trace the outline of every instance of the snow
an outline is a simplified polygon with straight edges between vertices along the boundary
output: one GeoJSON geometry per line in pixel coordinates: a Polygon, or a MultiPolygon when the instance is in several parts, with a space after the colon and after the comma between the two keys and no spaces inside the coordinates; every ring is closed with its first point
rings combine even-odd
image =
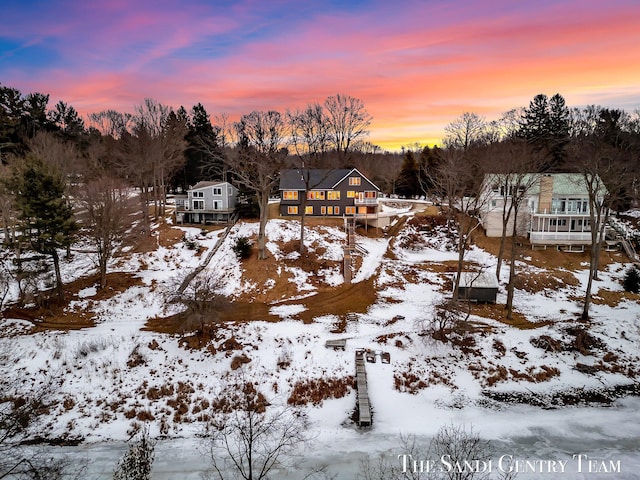
{"type": "MultiPolygon", "coordinates": [[[[624,471],[614,478],[634,478],[628,473],[640,469],[640,425],[629,421],[640,407],[638,397],[621,398],[610,406],[586,406],[551,409],[495,402],[482,395],[484,391],[544,395],[572,388],[614,386],[631,382],[622,372],[603,369],[591,375],[576,370],[576,364],[596,365],[608,351],[618,357],[620,366],[637,366],[640,335],[640,308],[636,299],[623,299],[612,307],[601,301],[593,304],[589,333],[606,343],[606,350],[589,356],[575,351],[549,352],[534,346],[531,340],[545,335],[559,341],[567,339],[566,327],[575,325],[588,269],[581,267],[573,273],[581,285],[534,293],[516,289],[515,302],[518,311],[539,327],[529,330],[516,329],[496,320],[474,316],[469,319],[485,327],[484,333],[475,335],[477,355],[418,334],[422,326],[434,317],[434,305],[449,293],[444,288],[448,273],[423,267],[457,261],[457,252],[440,248],[401,248],[401,233],[392,239],[357,236],[357,242],[365,251],[352,283],[374,279],[378,299],[341,333],[332,333],[340,319],[337,315],[324,315],[307,324],[293,319],[307,309],[300,300],[318,292],[317,280],[337,288],[345,282],[338,265],[311,272],[283,263],[299,254],[295,251],[286,255],[284,246],[299,239],[300,225],[297,221],[271,220],[267,226],[267,248],[295,287],[297,293],[269,310],[280,322],[252,321],[225,326],[212,344],[216,352],[183,348],[178,337],[143,330],[148,320],[175,313],[163,295],[184,274],[202,263],[218,240],[221,230],[203,235],[199,228],[178,227],[205,249],[198,256],[183,243],[114,261],[112,268],[135,273],[143,282],[105,300],[97,300],[95,285],[81,290],[71,306],[94,312],[96,326],[76,331],[27,334],[28,321],[5,319],[0,325],[0,352],[12,360],[1,365],[4,377],[29,379],[16,387],[25,389],[57,379],[60,383],[56,404],[46,419],[44,435],[85,439],[85,444],[69,451],[82,452],[96,461],[93,478],[108,478],[131,433],[138,412],[152,413],[151,434],[159,437],[161,421],[169,426],[158,446],[155,478],[197,478],[207,464],[199,450],[202,425],[190,409],[179,423],[167,403],[176,393],[155,399],[151,392],[164,386],[189,385],[194,391],[187,396],[192,403],[220,394],[233,358],[243,353],[251,361],[242,367],[258,384],[274,408],[285,405],[293,385],[298,381],[352,375],[355,349],[364,348],[390,352],[391,364],[366,364],[374,421],[370,430],[361,431],[348,422],[355,403],[355,390],[342,398],[324,400],[321,405],[305,407],[312,422],[313,447],[304,452],[305,465],[327,462],[339,478],[354,478],[360,460],[367,454],[399,455],[398,434],[413,434],[426,443],[445,423],[469,425],[496,444],[501,453],[517,455],[522,458],[571,458],[574,453],[621,461],[624,471]],[[517,374],[540,372],[543,367],[558,369],[558,375],[537,383],[516,378],[512,372],[489,387],[486,373],[501,366],[517,374]],[[432,382],[410,394],[394,388],[396,378],[411,372],[432,382]],[[326,340],[347,338],[345,351],[324,348],[326,340]],[[233,336],[240,346],[238,350],[223,351],[222,343],[233,336]],[[65,398],[73,398],[74,408],[65,408],[65,398]],[[504,354],[495,350],[496,341],[504,345],[504,354]]],[[[238,236],[256,238],[258,225],[253,222],[237,223],[210,262],[206,270],[223,280],[219,292],[232,297],[274,288],[275,278],[256,286],[244,278],[242,265],[231,249],[238,236]]],[[[344,232],[334,227],[306,227],[305,248],[327,261],[341,263],[344,232]]],[[[592,292],[622,292],[620,281],[626,266],[621,258],[604,269],[592,292]]],[[[82,277],[95,267],[87,254],[76,253],[71,261],[63,262],[64,281],[82,277]]],[[[497,259],[475,245],[465,258],[492,272],[497,259]]],[[[497,301],[504,304],[505,294],[502,286],[497,301]]],[[[576,471],[571,478],[593,478],[576,471]]],[[[508,268],[503,268],[501,282],[508,278],[508,268]]],[[[549,476],[522,475],[526,478],[553,478],[549,476]]]]}

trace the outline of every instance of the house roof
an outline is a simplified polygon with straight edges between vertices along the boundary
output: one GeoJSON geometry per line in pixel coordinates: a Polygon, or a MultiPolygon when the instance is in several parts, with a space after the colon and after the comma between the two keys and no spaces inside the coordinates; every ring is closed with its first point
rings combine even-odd
{"type": "MultiPolygon", "coordinates": [[[[355,170],[359,175],[365,178],[356,168],[346,169],[307,169],[285,169],[280,172],[280,179],[279,190],[306,190],[307,180],[310,189],[332,189],[355,170]]],[[[367,179],[378,191],[380,189],[367,179]]]]}
{"type": "Polygon", "coordinates": [[[459,287],[464,288],[498,288],[498,283],[496,277],[490,272],[472,272],[466,271],[461,273],[460,282],[459,287]]]}
{"type": "Polygon", "coordinates": [[[226,182],[218,181],[200,181],[195,185],[188,190],[196,190],[200,189],[217,185],[221,185],[225,183],[226,182]]]}
{"type": "MultiPolygon", "coordinates": [[[[536,174],[533,173],[525,175],[522,183],[527,185],[534,182],[528,190],[528,194],[537,195],[540,193],[540,182],[539,178],[531,180],[534,175],[539,177],[544,176],[549,176],[553,178],[553,195],[563,196],[580,195],[586,195],[588,192],[583,174],[577,173],[564,173],[536,174]]],[[[485,179],[490,180],[495,183],[495,179],[498,179],[503,175],[499,174],[486,174],[485,179]]]]}

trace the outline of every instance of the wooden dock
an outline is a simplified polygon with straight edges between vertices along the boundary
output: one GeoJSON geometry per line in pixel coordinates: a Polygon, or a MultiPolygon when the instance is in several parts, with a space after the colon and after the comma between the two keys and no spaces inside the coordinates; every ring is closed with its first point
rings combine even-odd
{"type": "Polygon", "coordinates": [[[365,351],[361,349],[357,349],[355,355],[356,376],[357,394],[357,422],[358,426],[363,427],[371,426],[372,422],[372,418],[371,407],[369,399],[365,366],[365,351]]]}

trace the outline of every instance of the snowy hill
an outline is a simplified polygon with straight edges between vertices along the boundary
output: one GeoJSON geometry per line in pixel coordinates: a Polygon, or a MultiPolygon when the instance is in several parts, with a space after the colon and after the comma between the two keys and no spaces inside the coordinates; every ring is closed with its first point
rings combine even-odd
{"type": "MultiPolygon", "coordinates": [[[[620,281],[627,265],[623,253],[606,254],[606,266],[595,285],[592,318],[588,323],[578,322],[588,267],[581,254],[523,251],[519,267],[521,277],[516,294],[517,325],[503,321],[504,287],[495,306],[472,305],[467,327],[442,342],[425,333],[436,312],[435,306],[448,296],[457,253],[451,249],[444,230],[426,232],[408,221],[391,237],[361,232],[356,241],[364,248],[351,285],[345,285],[341,270],[345,234],[338,225],[307,226],[304,256],[296,251],[300,225],[296,220],[271,220],[267,227],[269,259],[262,264],[255,257],[241,262],[231,250],[237,237],[256,237],[257,223],[238,222],[203,272],[217,279],[218,291],[238,304],[201,348],[189,348],[184,340],[192,332],[168,332],[166,320],[181,310],[165,301],[179,278],[202,262],[223,231],[186,227],[156,226],[157,246],[149,251],[123,254],[113,262],[111,276],[130,279],[106,295],[81,282],[91,274],[92,264],[86,254],[78,253],[62,267],[66,284],[77,285],[73,300],[62,310],[70,317],[83,315],[76,329],[33,328],[43,319],[25,320],[9,316],[2,320],[0,346],[4,384],[16,397],[40,386],[55,384],[55,402],[39,435],[52,439],[79,439],[89,443],[127,439],[142,423],[149,423],[153,437],[194,439],[211,413],[211,402],[239,369],[253,380],[272,405],[286,405],[295,393],[305,401],[319,447],[333,453],[332,444],[344,446],[359,437],[361,451],[385,450],[399,432],[430,436],[444,423],[456,421],[478,425],[483,436],[500,440],[513,433],[508,425],[517,424],[523,435],[533,435],[537,424],[558,421],[540,408],[559,408],[584,420],[599,406],[634,405],[633,399],[615,400],[637,392],[640,357],[640,308],[638,295],[623,292],[620,281]],[[370,396],[374,411],[374,424],[369,432],[360,433],[350,420],[355,404],[355,390],[351,389],[355,350],[359,348],[390,352],[391,364],[367,363],[370,396]],[[348,388],[331,387],[312,402],[311,385],[328,379],[348,388]],[[346,338],[345,351],[325,348],[326,340],[346,338]],[[184,232],[186,240],[162,242],[169,229],[184,232]],[[554,263],[557,255],[571,256],[564,265],[554,263]]],[[[478,240],[467,256],[467,262],[493,271],[497,258],[478,240]]],[[[622,434],[611,430],[618,420],[608,419],[597,426],[604,437],[622,434]]],[[[637,426],[626,432],[640,439],[637,426]]],[[[503,268],[501,279],[504,286],[509,270],[503,268]]],[[[636,449],[622,454],[633,459],[636,449]]]]}

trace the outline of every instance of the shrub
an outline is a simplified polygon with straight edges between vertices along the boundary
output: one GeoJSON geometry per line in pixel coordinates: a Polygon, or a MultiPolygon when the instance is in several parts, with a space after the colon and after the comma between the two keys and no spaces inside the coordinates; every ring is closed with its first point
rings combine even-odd
{"type": "Polygon", "coordinates": [[[631,266],[626,272],[623,281],[623,286],[625,291],[635,293],[640,293],[640,273],[635,266],[631,266]]]}
{"type": "Polygon", "coordinates": [[[233,247],[233,250],[239,259],[244,259],[248,258],[251,254],[252,250],[252,242],[246,237],[242,236],[237,238],[235,243],[233,247]]]}

